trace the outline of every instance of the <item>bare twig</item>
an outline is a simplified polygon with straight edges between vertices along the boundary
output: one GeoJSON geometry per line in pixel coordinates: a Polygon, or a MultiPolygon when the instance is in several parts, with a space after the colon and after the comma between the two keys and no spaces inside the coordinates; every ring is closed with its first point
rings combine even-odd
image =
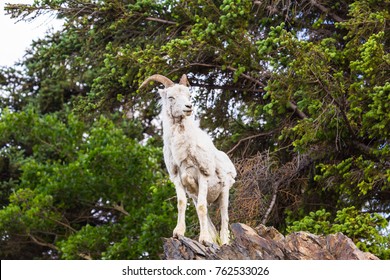
{"type": "Polygon", "coordinates": [[[240,139],[236,145],[226,153],[230,154],[236,149],[244,142],[258,137],[267,136],[268,136],[275,132],[274,131],[270,131],[270,132],[255,134],[257,135],[253,135],[240,139]]]}
{"type": "Polygon", "coordinates": [[[270,214],[273,209],[276,202],[277,195],[279,186],[280,183],[278,182],[273,185],[273,190],[272,199],[266,212],[263,217],[262,222],[262,224],[266,224],[267,221],[270,214]]]}
{"type": "Polygon", "coordinates": [[[54,250],[58,251],[58,247],[57,247],[53,244],[45,242],[41,240],[38,240],[38,238],[33,236],[32,234],[29,234],[29,236],[33,242],[41,246],[48,247],[54,250]]]}
{"type": "Polygon", "coordinates": [[[317,8],[323,12],[331,16],[335,21],[340,22],[345,21],[342,18],[335,14],[329,11],[331,10],[327,8],[319,3],[315,0],[310,0],[311,5],[317,8]]]}
{"type": "MultiPolygon", "coordinates": [[[[40,240],[36,237],[31,234],[29,234],[29,236],[33,242],[41,246],[47,247],[56,251],[59,251],[59,248],[53,244],[45,242],[41,240],[40,240]]],[[[78,253],[79,256],[84,259],[88,260],[92,260],[92,257],[88,254],[82,253],[78,253]]]]}
{"type": "Polygon", "coordinates": [[[114,209],[118,211],[127,216],[131,215],[124,209],[124,208],[123,204],[118,205],[118,204],[115,203],[113,206],[114,209]]]}
{"type": "Polygon", "coordinates": [[[173,21],[161,19],[159,18],[158,18],[149,17],[145,18],[145,20],[150,21],[158,22],[160,23],[174,25],[178,24],[178,23],[173,21]]]}
{"type": "Polygon", "coordinates": [[[294,112],[295,113],[302,119],[305,119],[309,117],[302,111],[298,109],[297,105],[296,105],[290,101],[288,101],[287,104],[294,112]]]}
{"type": "Polygon", "coordinates": [[[70,225],[57,220],[50,217],[48,219],[55,222],[56,223],[57,223],[69,229],[74,233],[78,231],[70,226],[70,225]]]}
{"type": "Polygon", "coordinates": [[[84,259],[88,260],[92,260],[93,258],[88,254],[82,253],[78,253],[78,255],[84,259]]]}

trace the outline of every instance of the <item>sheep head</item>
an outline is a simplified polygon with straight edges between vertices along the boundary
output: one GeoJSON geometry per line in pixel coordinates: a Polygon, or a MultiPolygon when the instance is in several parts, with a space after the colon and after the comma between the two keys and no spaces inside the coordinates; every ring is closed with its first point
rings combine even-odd
{"type": "Polygon", "coordinates": [[[190,116],[192,114],[192,110],[191,97],[188,86],[189,84],[187,77],[185,74],[181,76],[180,83],[176,84],[166,77],[162,75],[156,74],[146,79],[141,85],[140,88],[144,87],[151,81],[156,81],[161,83],[166,87],[163,89],[159,89],[158,91],[161,97],[163,106],[163,110],[165,110],[170,117],[175,118],[181,118],[190,116]]]}

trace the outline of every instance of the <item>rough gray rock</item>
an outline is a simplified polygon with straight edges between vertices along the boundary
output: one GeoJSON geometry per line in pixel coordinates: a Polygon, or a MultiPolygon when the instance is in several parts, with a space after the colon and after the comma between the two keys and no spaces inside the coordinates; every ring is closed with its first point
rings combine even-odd
{"type": "Polygon", "coordinates": [[[194,240],[182,236],[178,238],[170,238],[164,239],[164,254],[163,259],[188,260],[202,260],[206,259],[215,260],[318,260],[377,260],[378,258],[372,254],[360,251],[350,238],[341,233],[332,234],[325,236],[319,236],[305,232],[297,232],[284,236],[272,227],[259,226],[254,229],[244,224],[236,223],[231,225],[231,230],[234,238],[230,245],[224,245],[220,247],[215,245],[205,246],[194,240]]]}

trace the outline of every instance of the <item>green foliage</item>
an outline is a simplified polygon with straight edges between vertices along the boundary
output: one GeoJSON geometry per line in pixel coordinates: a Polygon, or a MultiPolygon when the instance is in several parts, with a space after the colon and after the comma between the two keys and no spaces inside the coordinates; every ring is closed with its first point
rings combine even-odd
{"type": "MultiPolygon", "coordinates": [[[[333,205],[340,209],[353,205],[359,208],[369,204],[374,212],[388,208],[388,199],[379,204],[376,198],[381,197],[389,190],[389,169],[388,136],[390,120],[388,112],[389,96],[389,52],[388,26],[389,14],[383,7],[389,5],[388,1],[362,1],[352,2],[348,10],[349,18],[334,25],[336,32],[313,41],[310,37],[300,38],[291,30],[284,44],[289,46],[286,50],[284,66],[273,75],[267,85],[267,96],[269,103],[264,106],[265,112],[276,118],[285,119],[284,115],[292,107],[299,118],[285,126],[279,139],[283,141],[290,141],[296,152],[310,154],[317,163],[311,181],[312,185],[306,191],[315,197],[322,197],[327,194],[333,205]]],[[[323,22],[315,22],[316,28],[322,26],[323,22]]],[[[268,59],[271,63],[279,54],[268,59]]]]}
{"type": "MultiPolygon", "coordinates": [[[[168,198],[173,196],[174,188],[166,181],[164,173],[161,169],[162,154],[160,149],[141,145],[125,135],[123,130],[115,126],[113,122],[103,117],[99,118],[91,127],[87,127],[70,113],[65,123],[52,114],[41,117],[31,110],[19,113],[3,112],[1,122],[2,136],[8,138],[10,132],[15,146],[32,144],[32,154],[17,158],[11,163],[17,165],[21,174],[7,205],[0,212],[0,228],[2,236],[7,236],[3,241],[5,250],[1,252],[5,258],[23,257],[23,246],[18,245],[18,251],[11,248],[22,236],[24,241],[54,249],[53,256],[67,259],[82,258],[121,258],[125,259],[148,258],[157,258],[161,248],[160,243],[156,242],[157,236],[169,236],[173,227],[175,212],[174,204],[168,198]]],[[[8,146],[1,151],[6,155],[20,152],[8,146]]]]}
{"type": "Polygon", "coordinates": [[[331,233],[331,229],[332,225],[329,220],[331,214],[324,209],[314,212],[310,212],[308,216],[305,217],[298,221],[292,221],[292,225],[288,226],[287,231],[289,233],[296,231],[307,231],[316,234],[320,234],[325,235],[331,233]]]}
{"type": "Polygon", "coordinates": [[[315,212],[311,212],[301,220],[295,221],[287,228],[287,232],[306,231],[316,234],[321,234],[326,235],[341,232],[351,238],[358,248],[364,251],[370,252],[384,259],[388,259],[390,256],[390,240],[389,236],[383,236],[383,232],[388,230],[389,223],[384,217],[376,213],[372,214],[368,213],[362,213],[352,206],[337,211],[336,216],[332,218],[332,215],[324,209],[318,210],[315,212]]]}

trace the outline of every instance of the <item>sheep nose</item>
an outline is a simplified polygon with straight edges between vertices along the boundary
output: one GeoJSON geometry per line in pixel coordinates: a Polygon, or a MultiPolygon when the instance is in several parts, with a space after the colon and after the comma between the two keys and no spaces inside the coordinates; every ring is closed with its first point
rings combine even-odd
{"type": "Polygon", "coordinates": [[[192,104],[188,104],[186,105],[185,105],[188,109],[192,109],[192,104]]]}

